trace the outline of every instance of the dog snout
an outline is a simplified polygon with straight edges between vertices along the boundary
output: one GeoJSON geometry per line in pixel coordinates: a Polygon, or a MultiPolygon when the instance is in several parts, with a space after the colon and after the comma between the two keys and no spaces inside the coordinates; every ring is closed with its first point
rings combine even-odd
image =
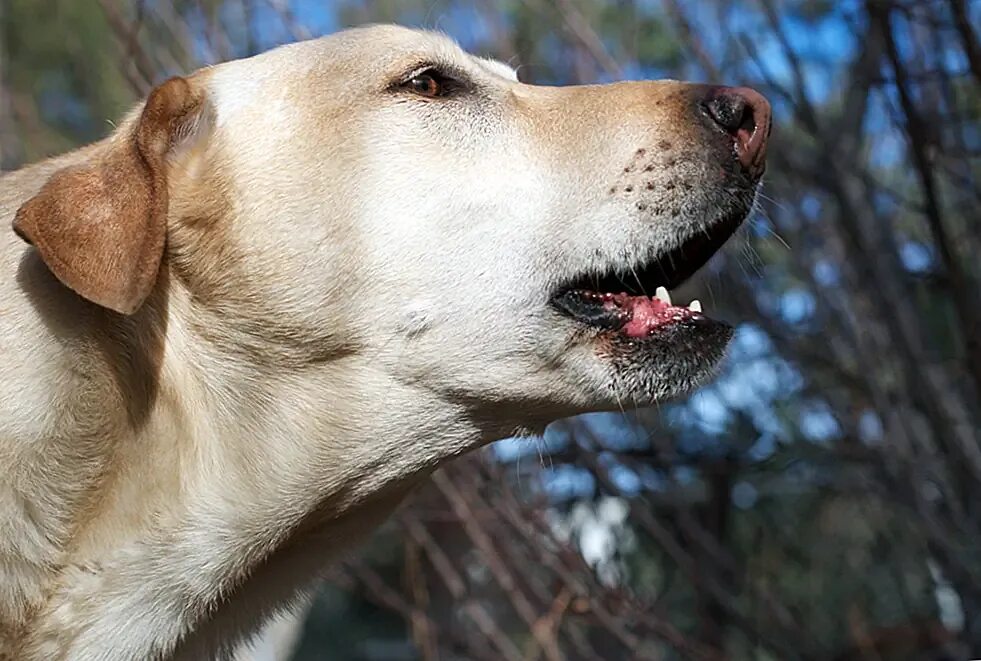
{"type": "Polygon", "coordinates": [[[771,106],[763,95],[749,87],[716,87],[711,89],[701,105],[703,111],[715,125],[732,137],[740,164],[753,179],[760,178],[765,168],[766,146],[771,127],[771,106]]]}

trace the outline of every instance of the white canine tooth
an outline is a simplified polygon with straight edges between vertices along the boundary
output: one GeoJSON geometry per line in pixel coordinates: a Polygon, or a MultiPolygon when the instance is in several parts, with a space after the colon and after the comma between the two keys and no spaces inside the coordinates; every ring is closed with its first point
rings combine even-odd
{"type": "Polygon", "coordinates": [[[671,305],[671,300],[670,295],[668,291],[665,287],[661,286],[656,288],[655,296],[657,299],[668,305],[671,305]]]}
{"type": "Polygon", "coordinates": [[[698,299],[694,299],[688,306],[689,310],[696,312],[702,312],[702,305],[698,299]]]}

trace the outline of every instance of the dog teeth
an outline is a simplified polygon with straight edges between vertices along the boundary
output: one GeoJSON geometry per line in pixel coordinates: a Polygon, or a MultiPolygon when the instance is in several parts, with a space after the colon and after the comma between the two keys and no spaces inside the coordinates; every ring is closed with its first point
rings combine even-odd
{"type": "Polygon", "coordinates": [[[689,305],[688,308],[689,310],[700,313],[702,312],[702,305],[698,299],[694,299],[689,305]]]}
{"type": "Polygon", "coordinates": [[[670,306],[672,303],[670,295],[668,291],[665,287],[661,286],[656,288],[655,297],[662,302],[670,306]]]}

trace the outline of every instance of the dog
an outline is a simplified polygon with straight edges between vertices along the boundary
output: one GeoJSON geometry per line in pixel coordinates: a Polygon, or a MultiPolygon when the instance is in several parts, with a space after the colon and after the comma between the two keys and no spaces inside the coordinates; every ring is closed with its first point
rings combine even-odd
{"type": "Polygon", "coordinates": [[[444,462],[499,438],[541,432],[549,422],[578,413],[652,404],[688,392],[713,374],[731,336],[730,327],[705,315],[699,303],[673,305],[669,294],[715,253],[751,211],[765,161],[771,107],[755,90],[661,81],[562,87],[524,85],[507,65],[467,54],[446,36],[394,26],[369,26],[290,45],[162,83],[102,141],[0,178],[0,215],[13,229],[0,234],[0,459],[0,658],[8,660],[197,659],[222,657],[306,591],[327,562],[375,528],[416,484],[444,462]]]}

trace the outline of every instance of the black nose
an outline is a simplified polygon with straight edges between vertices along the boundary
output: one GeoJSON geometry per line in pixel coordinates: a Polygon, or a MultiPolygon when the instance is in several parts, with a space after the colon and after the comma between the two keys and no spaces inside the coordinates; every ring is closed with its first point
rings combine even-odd
{"type": "Polygon", "coordinates": [[[766,143],[771,129],[771,108],[769,102],[759,93],[747,87],[732,88],[726,87],[718,87],[712,89],[702,106],[705,112],[719,128],[732,136],[740,163],[752,177],[757,178],[762,175],[765,168],[766,143]]]}

